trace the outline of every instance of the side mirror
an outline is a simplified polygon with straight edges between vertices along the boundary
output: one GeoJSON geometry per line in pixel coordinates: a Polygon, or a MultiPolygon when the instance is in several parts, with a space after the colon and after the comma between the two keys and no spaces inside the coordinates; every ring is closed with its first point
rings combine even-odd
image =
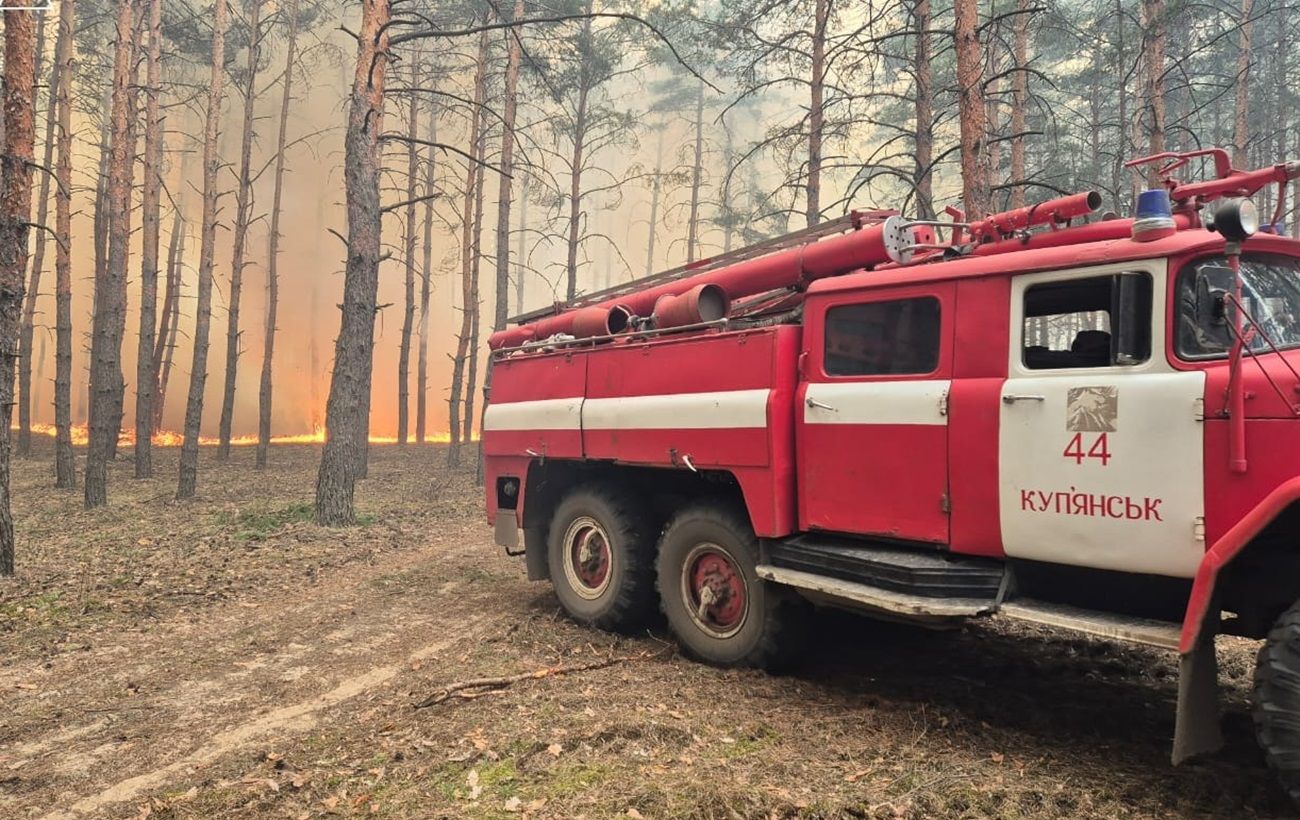
{"type": "Polygon", "coordinates": [[[1226,321],[1227,311],[1227,295],[1232,292],[1235,286],[1235,274],[1229,267],[1216,265],[1205,265],[1198,268],[1196,283],[1196,312],[1198,324],[1204,327],[1221,325],[1226,321]]]}

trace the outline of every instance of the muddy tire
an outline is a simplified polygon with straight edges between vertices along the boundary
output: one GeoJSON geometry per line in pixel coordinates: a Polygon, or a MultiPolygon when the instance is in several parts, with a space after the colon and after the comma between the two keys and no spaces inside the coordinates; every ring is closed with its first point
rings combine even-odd
{"type": "Polygon", "coordinates": [[[1300,603],[1296,603],[1279,617],[1258,653],[1252,697],[1252,709],[1257,739],[1265,754],[1269,766],[1275,773],[1282,787],[1293,801],[1300,803],[1300,603]]]}
{"type": "Polygon", "coordinates": [[[658,614],[655,599],[653,553],[655,537],[643,512],[631,497],[617,490],[588,486],[572,491],[557,507],[551,521],[547,542],[550,577],[563,609],[577,621],[606,630],[626,632],[643,627],[658,614]]]}
{"type": "Polygon", "coordinates": [[[680,511],[670,522],[661,539],[657,561],[657,582],[663,611],[675,636],[687,654],[707,663],[726,667],[749,666],[777,671],[786,668],[796,657],[806,621],[806,605],[787,589],[762,581],[755,572],[759,546],[750,525],[739,512],[715,505],[699,505],[680,511]]]}

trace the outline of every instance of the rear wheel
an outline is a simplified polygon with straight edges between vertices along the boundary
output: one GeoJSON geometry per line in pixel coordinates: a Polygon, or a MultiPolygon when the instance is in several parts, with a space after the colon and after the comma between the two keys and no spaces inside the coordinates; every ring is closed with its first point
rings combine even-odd
{"type": "Polygon", "coordinates": [[[549,529],[548,552],[550,576],[561,605],[575,620],[607,630],[628,631],[645,625],[655,612],[652,552],[654,536],[641,510],[628,495],[608,488],[583,487],[571,493],[557,507],[549,529]]]}
{"type": "Polygon", "coordinates": [[[1258,742],[1264,751],[1269,765],[1292,800],[1300,803],[1300,603],[1296,603],[1278,618],[1258,654],[1253,691],[1253,714],[1258,742]]]}
{"type": "Polygon", "coordinates": [[[685,650],[694,657],[715,665],[780,668],[793,658],[803,620],[804,605],[787,590],[764,582],[756,575],[757,541],[747,521],[735,511],[712,504],[686,508],[672,519],[660,542],[656,573],[662,606],[672,630],[685,650]]]}

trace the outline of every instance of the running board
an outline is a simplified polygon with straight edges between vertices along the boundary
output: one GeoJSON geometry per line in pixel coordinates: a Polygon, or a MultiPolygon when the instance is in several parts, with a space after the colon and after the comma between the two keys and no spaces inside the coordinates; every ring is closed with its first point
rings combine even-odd
{"type": "Polygon", "coordinates": [[[1010,619],[1081,632],[1101,637],[1168,649],[1179,649],[1181,625],[1176,623],[1128,616],[1029,599],[1021,599],[1002,604],[999,614],[1010,619]]]}
{"type": "Polygon", "coordinates": [[[865,584],[787,568],[764,564],[756,567],[757,576],[765,580],[797,588],[805,592],[842,602],[849,602],[864,607],[914,619],[963,618],[993,612],[994,598],[936,598],[883,589],[865,584]]]}
{"type": "Polygon", "coordinates": [[[850,605],[917,621],[949,620],[996,614],[1008,619],[1088,634],[1104,638],[1175,650],[1179,647],[1182,626],[1178,623],[1126,616],[1030,599],[1022,599],[998,604],[994,598],[940,598],[909,594],[803,571],[763,564],[756,567],[756,574],[764,580],[796,588],[809,597],[833,604],[850,605]]]}

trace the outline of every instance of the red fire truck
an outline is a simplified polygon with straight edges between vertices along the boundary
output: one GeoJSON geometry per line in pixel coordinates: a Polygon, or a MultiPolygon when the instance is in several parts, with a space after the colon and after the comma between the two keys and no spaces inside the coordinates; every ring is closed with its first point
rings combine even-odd
{"type": "Polygon", "coordinates": [[[796,651],[809,602],[937,625],[985,617],[1009,618],[1173,649],[1182,654],[1174,762],[1220,745],[1214,639],[1220,633],[1263,639],[1254,692],[1258,738],[1289,793],[1300,797],[1300,242],[1278,235],[1288,181],[1300,177],[1298,161],[1252,171],[1235,170],[1224,150],[1210,149],[1138,159],[1133,166],[1156,165],[1163,186],[1141,193],[1135,217],[1090,219],[1101,197],[1084,193],[970,222],[910,220],[892,211],[869,211],[526,315],[490,339],[495,364],[483,435],[487,514],[500,544],[525,558],[530,579],[550,579],[563,608],[577,620],[615,631],[641,627],[662,612],[684,651],[715,664],[770,666],[796,651]],[[1274,220],[1261,228],[1250,196],[1276,187],[1274,220]],[[1200,180],[1180,179],[1200,165],[1200,180]]]}

